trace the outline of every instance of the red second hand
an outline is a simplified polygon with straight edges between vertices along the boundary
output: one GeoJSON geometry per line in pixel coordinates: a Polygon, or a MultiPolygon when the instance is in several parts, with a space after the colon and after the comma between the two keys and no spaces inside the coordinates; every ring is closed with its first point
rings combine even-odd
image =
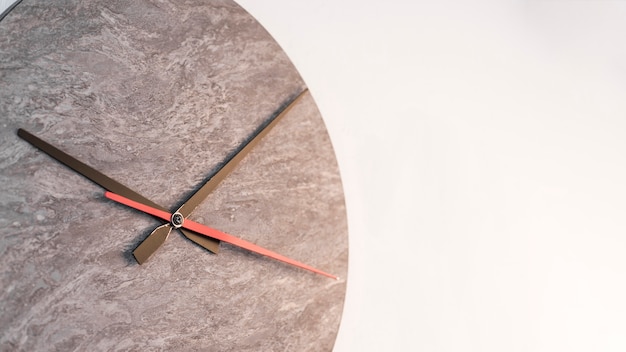
{"type": "MultiPolygon", "coordinates": [[[[286,263],[330,278],[337,279],[337,277],[315,268],[290,258],[284,256],[244,240],[211,228],[196,222],[186,219],[183,220],[182,227],[187,229],[212,238],[229,243],[248,250],[286,263]]],[[[111,192],[106,192],[105,196],[110,199],[117,202],[128,206],[167,221],[171,221],[172,214],[132,200],[111,192]]]]}

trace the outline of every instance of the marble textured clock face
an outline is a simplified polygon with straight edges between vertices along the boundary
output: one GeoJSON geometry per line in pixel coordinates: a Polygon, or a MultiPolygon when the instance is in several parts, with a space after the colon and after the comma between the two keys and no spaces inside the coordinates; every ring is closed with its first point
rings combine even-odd
{"type": "Polygon", "coordinates": [[[347,229],[341,184],[331,144],[311,96],[306,94],[189,218],[227,232],[339,276],[335,281],[222,243],[219,254],[212,254],[173,231],[164,245],[143,265],[136,264],[131,252],[161,221],[104,199],[102,189],[17,137],[16,130],[21,127],[167,208],[175,210],[261,125],[278,112],[279,108],[305,88],[304,83],[279,47],[252,17],[231,1],[70,1],[55,2],[23,0],[0,23],[0,350],[50,350],[303,351],[332,349],[342,312],[347,266],[347,229]]]}

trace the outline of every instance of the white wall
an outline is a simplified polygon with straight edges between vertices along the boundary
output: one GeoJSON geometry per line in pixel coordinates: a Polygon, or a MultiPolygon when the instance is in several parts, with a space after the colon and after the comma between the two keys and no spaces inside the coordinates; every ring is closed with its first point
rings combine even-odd
{"type": "Polygon", "coordinates": [[[626,3],[619,1],[368,1],[358,0],[301,2],[239,0],[241,4],[260,20],[289,54],[311,88],[329,128],[338,156],[348,201],[351,251],[348,298],[336,351],[626,351],[626,220],[626,102],[626,3]]]}
{"type": "Polygon", "coordinates": [[[0,14],[4,12],[10,5],[14,3],[14,1],[12,0],[0,0],[0,14]]]}
{"type": "Polygon", "coordinates": [[[338,156],[348,203],[351,251],[348,296],[336,351],[626,351],[626,255],[626,183],[625,101],[626,79],[626,3],[619,1],[408,1],[324,0],[301,2],[282,0],[238,1],[268,29],[288,53],[307,82],[327,123],[338,156]]]}

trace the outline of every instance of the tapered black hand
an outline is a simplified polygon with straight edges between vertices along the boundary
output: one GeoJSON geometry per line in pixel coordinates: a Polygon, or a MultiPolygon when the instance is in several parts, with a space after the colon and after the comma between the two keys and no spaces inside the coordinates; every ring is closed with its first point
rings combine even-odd
{"type": "MultiPolygon", "coordinates": [[[[308,90],[306,89],[289,102],[271,119],[265,124],[261,126],[255,131],[250,139],[245,142],[235,154],[231,156],[225,164],[197,191],[176,211],[186,219],[192,212],[217,186],[258,143],[287,113],[305,94],[308,90]]],[[[140,264],[146,261],[166,240],[172,228],[169,223],[155,228],[151,234],[133,251],[134,256],[140,264]]],[[[205,239],[206,237],[187,233],[187,237],[197,242],[205,239]]],[[[141,203],[141,200],[135,200],[141,203]]]]}
{"type": "MultiPolygon", "coordinates": [[[[23,139],[55,159],[103,188],[112,192],[117,193],[133,200],[147,204],[159,209],[166,211],[165,208],[153,202],[140,194],[80,161],[27,131],[23,129],[18,129],[17,133],[19,137],[23,139]]],[[[219,251],[219,241],[213,239],[200,236],[190,231],[184,229],[181,230],[186,237],[215,254],[219,251]]]]}

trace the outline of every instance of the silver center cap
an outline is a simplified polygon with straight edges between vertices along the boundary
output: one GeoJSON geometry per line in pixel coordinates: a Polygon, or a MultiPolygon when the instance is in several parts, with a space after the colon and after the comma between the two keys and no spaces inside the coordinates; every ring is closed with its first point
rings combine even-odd
{"type": "Polygon", "coordinates": [[[171,224],[175,229],[179,228],[183,225],[184,219],[184,218],[181,213],[177,212],[173,214],[172,215],[171,220],[171,224]]]}

